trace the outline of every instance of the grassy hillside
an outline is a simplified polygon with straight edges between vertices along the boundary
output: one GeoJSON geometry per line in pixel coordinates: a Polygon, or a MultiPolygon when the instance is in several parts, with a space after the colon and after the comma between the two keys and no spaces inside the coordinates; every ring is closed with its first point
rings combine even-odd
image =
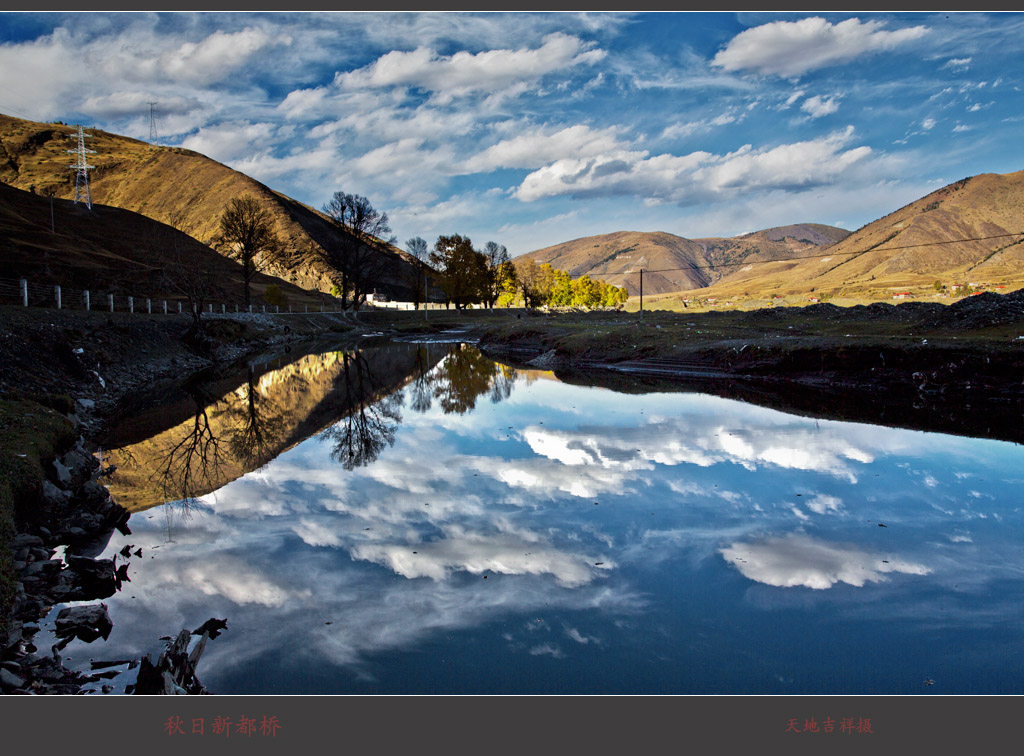
{"type": "Polygon", "coordinates": [[[1010,292],[1024,286],[1024,185],[1024,171],[1006,174],[983,174],[948,185],[865,226],[808,261],[770,262],[736,270],[709,288],[692,289],[653,301],[652,305],[678,309],[684,299],[715,299],[754,306],[768,303],[805,304],[818,298],[846,304],[893,299],[898,294],[914,300],[950,301],[970,291],[1010,292]]]}
{"type": "MultiPolygon", "coordinates": [[[[330,291],[334,271],[323,258],[323,251],[339,240],[338,233],[321,213],[279,193],[249,177],[196,152],[180,148],[155,146],[141,141],[95,129],[87,129],[86,147],[96,151],[87,157],[96,170],[91,172],[91,194],[93,202],[130,210],[185,230],[201,242],[209,243],[216,234],[219,217],[231,200],[246,194],[255,196],[273,216],[276,232],[284,244],[285,256],[280,264],[266,271],[302,287],[330,291]]],[[[0,181],[45,196],[51,191],[59,198],[74,198],[74,172],[69,169],[74,157],[66,152],[77,143],[71,138],[77,129],[68,125],[34,122],[0,115],[0,181]]],[[[405,286],[404,270],[408,264],[398,249],[385,254],[391,263],[381,282],[381,288],[400,288],[405,286]]]]}
{"type": "MultiPolygon", "coordinates": [[[[54,199],[52,208],[49,199],[0,183],[0,261],[5,279],[26,278],[34,284],[58,284],[65,288],[90,289],[95,307],[102,307],[101,294],[130,295],[172,300],[183,298],[167,276],[175,265],[191,266],[208,276],[210,287],[208,302],[232,304],[244,301],[242,267],[187,235],[140,214],[95,203],[92,210],[68,200],[54,199]]],[[[314,294],[274,277],[258,274],[253,282],[254,301],[260,304],[266,287],[276,283],[292,304],[315,304],[319,301],[314,294]]],[[[4,301],[10,303],[17,292],[7,283],[4,301]]],[[[77,307],[81,305],[68,299],[67,305],[77,307]]]]}

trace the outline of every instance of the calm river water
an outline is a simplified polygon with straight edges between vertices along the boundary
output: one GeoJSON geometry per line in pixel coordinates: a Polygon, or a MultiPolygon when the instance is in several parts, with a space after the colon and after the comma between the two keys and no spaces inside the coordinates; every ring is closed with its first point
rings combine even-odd
{"type": "MultiPolygon", "coordinates": [[[[628,394],[561,383],[551,373],[518,371],[493,363],[468,345],[394,344],[269,361],[193,389],[163,407],[128,419],[110,441],[114,497],[133,510],[130,537],[115,533],[101,556],[111,558],[130,545],[129,583],[105,602],[115,626],[107,642],[70,644],[68,665],[88,670],[89,659],[123,659],[161,651],[161,638],[215,617],[227,619],[229,629],[209,643],[197,671],[210,692],[223,694],[542,693],[913,694],[1024,693],[1024,536],[1021,513],[1024,449],[1015,444],[797,416],[699,393],[628,394]]],[[[112,681],[116,693],[134,680],[127,670],[112,681]]]]}

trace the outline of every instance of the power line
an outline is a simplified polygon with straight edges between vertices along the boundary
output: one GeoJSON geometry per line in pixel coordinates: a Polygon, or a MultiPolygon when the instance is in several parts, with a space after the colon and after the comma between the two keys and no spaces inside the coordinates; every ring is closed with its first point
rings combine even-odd
{"type": "MultiPolygon", "coordinates": [[[[858,255],[873,251],[892,251],[904,249],[960,243],[1012,237],[1024,235],[1024,231],[1005,234],[925,243],[890,247],[880,247],[850,252],[828,252],[827,248],[820,253],[811,256],[780,258],[769,260],[764,260],[718,263],[720,264],[699,265],[695,264],[685,267],[651,270],[644,270],[645,273],[653,273],[670,272],[699,269],[711,269],[725,267],[742,266],[775,262],[811,260],[819,258],[823,256],[858,255]]],[[[627,275],[640,271],[631,271],[622,275],[627,275]]]]}

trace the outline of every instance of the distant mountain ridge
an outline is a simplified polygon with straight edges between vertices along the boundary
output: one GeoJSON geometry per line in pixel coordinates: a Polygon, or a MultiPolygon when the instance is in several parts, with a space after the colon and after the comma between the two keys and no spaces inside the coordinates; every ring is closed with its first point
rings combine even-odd
{"type": "Polygon", "coordinates": [[[577,239],[527,253],[516,259],[530,258],[568,272],[575,278],[585,274],[626,288],[632,296],[639,292],[639,269],[644,268],[644,293],[653,294],[708,287],[732,273],[736,264],[812,254],[845,238],[850,232],[822,224],[807,223],[775,227],[730,238],[720,237],[689,239],[664,232],[619,232],[577,239]]]}
{"type": "Polygon", "coordinates": [[[981,174],[956,181],[852,232],[815,223],[781,226],[731,238],[692,240],[666,233],[619,232],[569,241],[522,255],[582,275],[587,272],[638,293],[639,267],[644,267],[644,295],[757,299],[798,295],[810,299],[826,296],[887,298],[905,290],[911,296],[920,295],[937,283],[951,292],[956,285],[1012,290],[1024,284],[1024,170],[1005,174],[981,174]]]}
{"type": "MultiPolygon", "coordinates": [[[[281,263],[270,267],[266,272],[305,288],[328,292],[336,279],[336,271],[324,260],[323,251],[339,241],[339,233],[322,213],[272,189],[254,179],[194,151],[181,148],[159,146],[96,129],[87,129],[87,148],[97,151],[88,157],[95,166],[90,179],[92,202],[138,212],[157,221],[183,228],[195,238],[208,245],[217,233],[219,218],[230,201],[245,194],[254,195],[272,214],[276,231],[286,250],[281,263]]],[[[44,196],[52,190],[56,197],[69,199],[74,197],[74,172],[68,169],[73,157],[66,151],[75,145],[70,137],[76,130],[68,125],[36,122],[0,115],[0,181],[44,196]]],[[[405,285],[406,254],[395,248],[383,253],[390,262],[381,284],[396,296],[405,285]]]]}

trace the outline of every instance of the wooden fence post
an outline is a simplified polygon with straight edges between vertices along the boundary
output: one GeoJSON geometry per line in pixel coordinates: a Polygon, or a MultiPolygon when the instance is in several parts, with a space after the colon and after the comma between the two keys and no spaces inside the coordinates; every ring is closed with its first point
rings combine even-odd
{"type": "Polygon", "coordinates": [[[61,309],[61,288],[58,284],[55,288],[55,295],[56,305],[57,309],[61,309]]]}

